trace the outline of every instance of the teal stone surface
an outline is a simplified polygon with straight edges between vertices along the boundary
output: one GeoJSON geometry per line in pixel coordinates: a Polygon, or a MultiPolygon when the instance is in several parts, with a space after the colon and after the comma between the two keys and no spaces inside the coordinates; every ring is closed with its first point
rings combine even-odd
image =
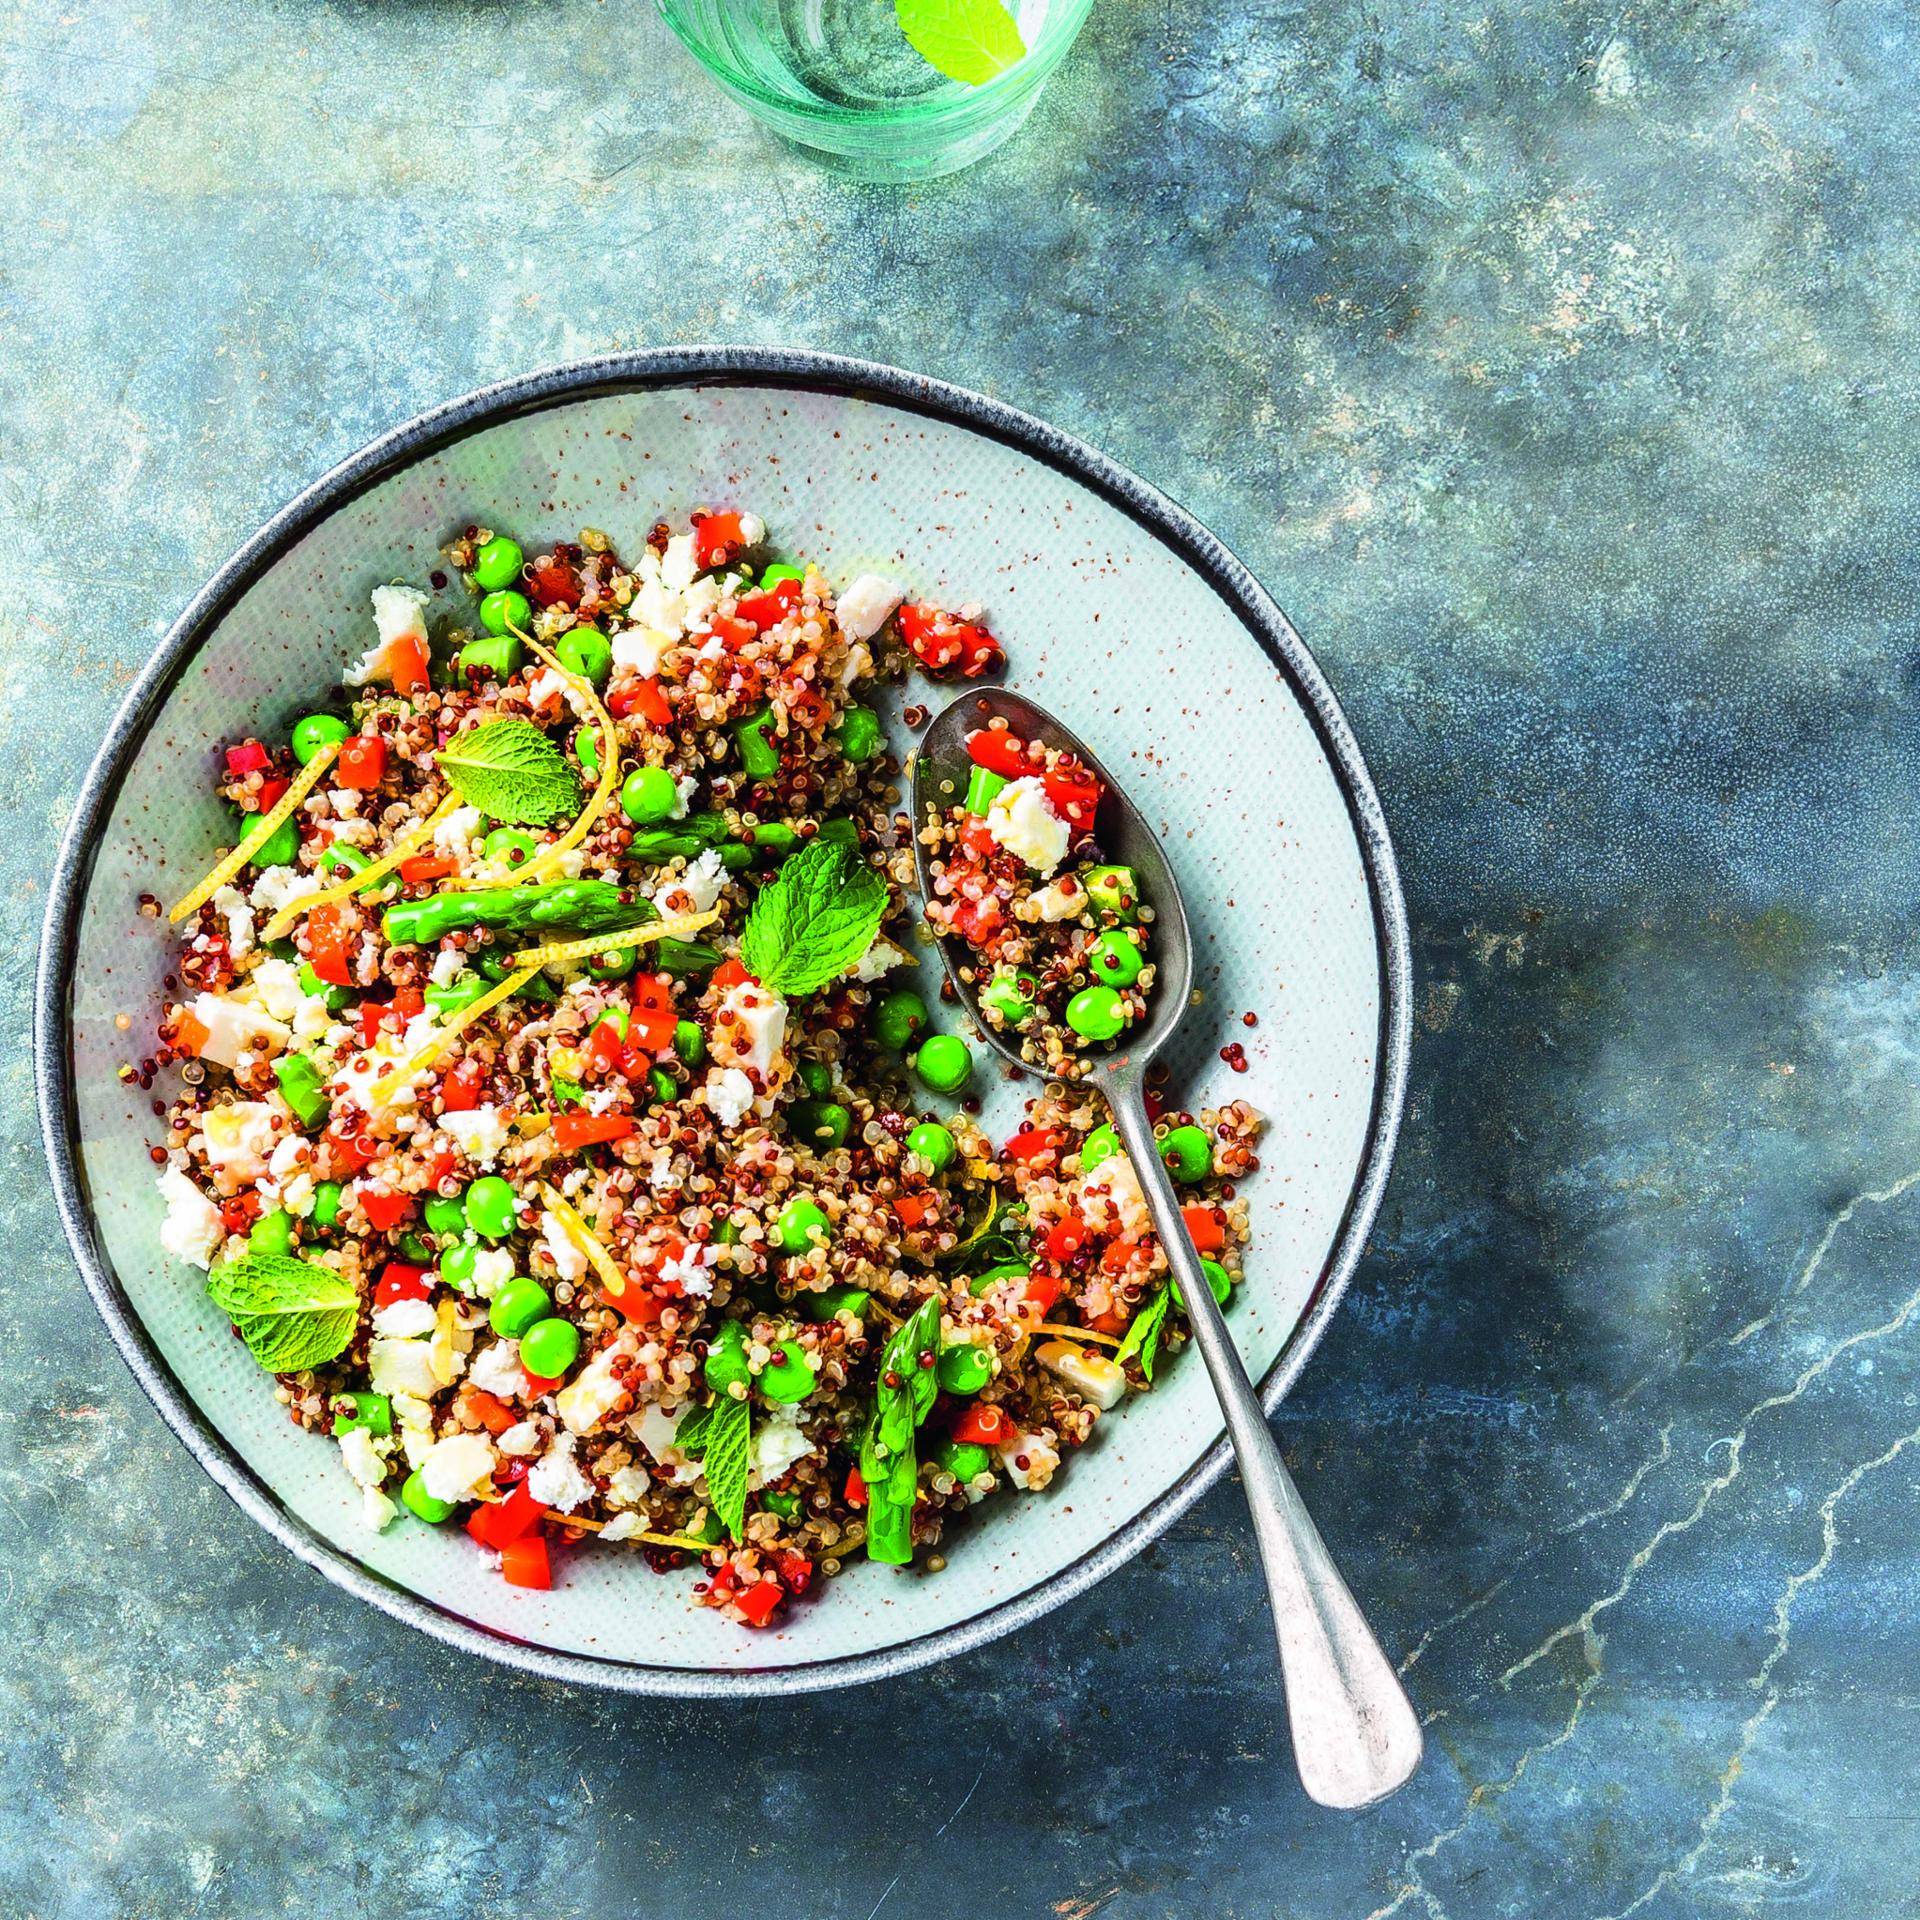
{"type": "Polygon", "coordinates": [[[11,576],[0,602],[0,930],[6,942],[0,1404],[0,1912],[12,1917],[701,1914],[1358,1920],[1914,1913],[1920,1455],[1920,979],[1913,940],[1920,419],[1914,13],[1893,5],[1234,6],[1210,13],[1104,1],[1027,131],[974,172],[913,192],[846,186],[767,140],[709,87],[647,9],[570,0],[104,0],[91,10],[9,0],[0,24],[0,521],[11,576]],[[1400,1798],[1357,1818],[1314,1810],[1296,1786],[1237,1495],[1223,1487],[1135,1565],[1021,1635],[921,1676],[840,1696],[714,1710],[579,1693],[468,1662],[342,1596],[254,1531],[164,1432],[96,1322],[55,1224],[31,1110],[26,979],[54,845],[97,737],[147,651],[199,582],[281,500],[380,429],[480,381],[610,347],[704,340],[818,345],[977,385],[1091,439],[1200,513],[1273,588],[1340,689],[1396,828],[1416,931],[1421,1016],[1401,1156],[1369,1260],[1278,1426],[1305,1491],[1428,1720],[1428,1762],[1400,1798]]]}

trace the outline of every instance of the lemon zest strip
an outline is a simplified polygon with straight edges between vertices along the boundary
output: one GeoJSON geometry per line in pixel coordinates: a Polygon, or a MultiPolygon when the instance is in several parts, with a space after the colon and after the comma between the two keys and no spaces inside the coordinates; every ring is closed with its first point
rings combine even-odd
{"type": "Polygon", "coordinates": [[[679,938],[701,931],[720,917],[718,907],[694,914],[665,918],[604,934],[524,950],[512,956],[512,964],[518,967],[539,967],[611,953],[623,947],[669,938],[679,938]]]}
{"type": "Polygon", "coordinates": [[[347,880],[297,898],[280,909],[268,923],[261,936],[263,942],[281,939],[297,920],[316,908],[341,902],[388,875],[435,831],[461,804],[458,795],[450,792],[428,817],[404,834],[384,856],[349,876],[347,880]]]}
{"type": "Polygon", "coordinates": [[[558,1221],[567,1237],[595,1268],[604,1286],[616,1297],[625,1296],[629,1283],[608,1250],[568,1200],[549,1184],[541,1182],[539,1190],[547,1207],[558,1221]]]}
{"type": "Polygon", "coordinates": [[[396,1089],[433,1062],[463,1030],[512,994],[532,976],[534,968],[523,968],[512,973],[464,1008],[425,1045],[370,1090],[369,1099],[375,1105],[386,1105],[396,1089]]]}
{"type": "Polygon", "coordinates": [[[1037,1323],[1028,1331],[1032,1334],[1048,1333],[1064,1336],[1077,1341],[1089,1341],[1116,1348],[1123,1344],[1122,1339],[1097,1332],[1084,1327],[1043,1321],[1037,1323]]]}
{"type": "Polygon", "coordinates": [[[325,745],[291,782],[285,794],[271,809],[259,816],[234,849],[169,911],[169,922],[176,925],[203,906],[219,888],[228,883],[287,820],[339,755],[339,742],[325,745]]]}

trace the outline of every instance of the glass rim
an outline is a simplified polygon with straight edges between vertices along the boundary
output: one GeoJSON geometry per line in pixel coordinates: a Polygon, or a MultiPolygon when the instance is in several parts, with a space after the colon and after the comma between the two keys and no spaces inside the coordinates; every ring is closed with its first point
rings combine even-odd
{"type": "Polygon", "coordinates": [[[775,93],[744,72],[695,28],[676,0],[656,0],[659,13],[678,39],[720,86],[774,113],[823,125],[875,128],[926,126],[929,121],[970,119],[1037,85],[1064,58],[1091,10],[1095,0],[1061,0],[1051,5],[1038,42],[1015,65],[981,85],[954,94],[924,98],[888,107],[851,107],[775,93]]]}

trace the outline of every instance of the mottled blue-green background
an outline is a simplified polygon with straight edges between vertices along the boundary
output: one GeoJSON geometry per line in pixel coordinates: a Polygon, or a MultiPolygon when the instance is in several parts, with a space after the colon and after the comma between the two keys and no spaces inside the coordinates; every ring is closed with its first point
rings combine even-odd
{"type": "Polygon", "coordinates": [[[644,7],[571,0],[6,0],[0,7],[0,921],[6,955],[0,1199],[0,1913],[25,1916],[951,1916],[1334,1919],[1915,1913],[1920,1341],[1915,852],[1916,15],[1890,2],[1509,0],[1502,6],[1105,1],[1029,131],[970,175],[910,194],[843,186],[765,140],[707,85],[644,7]],[[981,386],[1092,439],[1200,512],[1271,584],[1339,686],[1396,824],[1419,947],[1414,1094],[1387,1209],[1344,1313],[1279,1424],[1301,1478],[1429,1721],[1429,1762],[1409,1792],[1361,1819],[1311,1809],[1294,1784],[1235,1493],[1224,1488],[1145,1559],[1021,1636],[928,1675],[835,1698],[698,1711],[566,1691],[467,1662],[340,1596],[253,1531],[161,1429],[100,1330],[55,1227],[30,1114],[25,983],[51,852],[98,733],[155,638],[202,577],[281,499],[378,430],[477,382],[611,346],[708,339],[820,345],[981,386]]]}

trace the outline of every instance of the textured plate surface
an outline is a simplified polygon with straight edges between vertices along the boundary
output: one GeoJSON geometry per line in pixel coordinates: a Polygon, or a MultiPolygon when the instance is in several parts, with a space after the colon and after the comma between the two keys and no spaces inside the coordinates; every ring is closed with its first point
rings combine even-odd
{"type": "MultiPolygon", "coordinates": [[[[171,899],[202,872],[225,827],[205,777],[218,743],[248,729],[272,738],[327,692],[369,639],[368,592],[383,579],[425,583],[442,541],[471,519],[514,531],[530,550],[592,524],[632,552],[655,518],[733,502],[763,514],[779,547],[818,560],[837,581],[877,565],[948,605],[981,602],[1010,655],[1012,680],[1093,742],[1164,838],[1194,923],[1198,1005],[1177,1044],[1175,1093],[1193,1107],[1245,1096],[1270,1117],[1260,1174],[1246,1184],[1254,1243],[1230,1322],[1271,1406],[1286,1389],[1343,1286],[1378,1201],[1400,1108],[1407,1016],[1405,925],[1385,827],[1346,725],[1297,635],[1246,572],[1187,516],[1093,452],[998,404],[914,377],[823,356],[708,349],[617,356],[480,392],[401,429],[334,471],[255,537],[188,609],[129,698],[88,779],[51,894],[39,997],[39,1074],[48,1148],[70,1235],[100,1310],[155,1403],[212,1474],[260,1522],[336,1582],[443,1637],[525,1667],[643,1691],[706,1693],[842,1684],[941,1658],[1037,1615],[1137,1551],[1203,1491],[1226,1461],[1219,1417],[1200,1367],[1184,1363],[1102,1428],[1047,1494],[997,1497],[956,1537],[939,1576],[857,1565],[781,1630],[751,1635],[687,1603],[686,1585],[615,1553],[578,1552],[550,1595],[508,1589],[461,1533],[404,1524],[370,1534],[332,1446],[295,1431],[192,1272],[159,1253],[148,1103],[113,1070],[148,1047],[169,951],[162,923],[137,917],[140,892],[171,899]],[[1217,1056],[1229,1040],[1243,1043],[1251,1070],[1235,1075],[1217,1056]]],[[[1009,1127],[1025,1090],[991,1087],[986,1124],[1009,1127]]]]}

